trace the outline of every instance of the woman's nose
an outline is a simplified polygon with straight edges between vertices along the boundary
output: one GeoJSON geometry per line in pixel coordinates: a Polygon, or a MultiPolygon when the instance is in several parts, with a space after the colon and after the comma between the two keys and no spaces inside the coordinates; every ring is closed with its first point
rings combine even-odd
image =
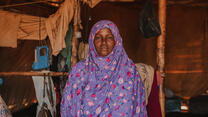
{"type": "Polygon", "coordinates": [[[106,38],[102,38],[102,44],[106,44],[107,39],[106,38]]]}

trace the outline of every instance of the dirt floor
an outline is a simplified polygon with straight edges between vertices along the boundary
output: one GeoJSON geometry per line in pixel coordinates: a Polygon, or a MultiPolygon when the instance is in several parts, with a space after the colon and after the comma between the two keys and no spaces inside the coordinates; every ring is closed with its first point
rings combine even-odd
{"type": "MultiPolygon", "coordinates": [[[[15,113],[13,113],[13,117],[35,117],[36,113],[36,110],[37,104],[31,106],[30,107],[15,113]]],[[[173,112],[169,113],[166,113],[166,117],[208,117],[208,114],[203,114],[205,115],[200,114],[186,113],[180,113],[173,112]]],[[[57,117],[60,117],[60,115],[57,115],[57,117]]]]}

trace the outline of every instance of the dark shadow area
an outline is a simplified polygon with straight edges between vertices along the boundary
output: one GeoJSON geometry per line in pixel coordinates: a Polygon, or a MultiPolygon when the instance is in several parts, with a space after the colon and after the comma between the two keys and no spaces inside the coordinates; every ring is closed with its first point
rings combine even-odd
{"type": "Polygon", "coordinates": [[[29,107],[19,111],[12,114],[13,116],[14,117],[36,117],[36,109],[38,104],[36,104],[38,103],[34,104],[30,106],[29,107]]]}
{"type": "Polygon", "coordinates": [[[197,96],[190,99],[189,104],[189,109],[191,113],[192,113],[199,114],[197,113],[203,114],[207,114],[207,117],[208,117],[208,96],[204,95],[200,95],[202,96],[197,96]]]}
{"type": "Polygon", "coordinates": [[[173,112],[168,112],[170,113],[166,113],[166,117],[208,117],[208,114],[199,114],[187,113],[173,112]]]}
{"type": "MultiPolygon", "coordinates": [[[[15,117],[36,117],[36,112],[38,104],[36,103],[28,107],[14,113],[12,113],[12,116],[15,117]]],[[[60,105],[58,104],[57,103],[56,109],[57,113],[56,117],[61,117],[60,114],[60,107],[59,109],[60,105]]]]}

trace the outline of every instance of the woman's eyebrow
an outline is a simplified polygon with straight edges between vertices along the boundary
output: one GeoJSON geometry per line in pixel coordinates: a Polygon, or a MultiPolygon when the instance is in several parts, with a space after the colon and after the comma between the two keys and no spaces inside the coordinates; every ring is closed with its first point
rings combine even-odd
{"type": "Polygon", "coordinates": [[[95,34],[95,36],[101,36],[101,34],[97,33],[99,34],[95,34]]]}

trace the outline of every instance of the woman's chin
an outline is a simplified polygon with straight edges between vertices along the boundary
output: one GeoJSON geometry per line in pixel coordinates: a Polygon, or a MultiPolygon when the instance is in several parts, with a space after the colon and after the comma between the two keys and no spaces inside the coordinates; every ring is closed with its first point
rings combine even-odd
{"type": "Polygon", "coordinates": [[[100,56],[104,57],[108,55],[109,53],[107,51],[105,52],[100,53],[100,56]]]}

